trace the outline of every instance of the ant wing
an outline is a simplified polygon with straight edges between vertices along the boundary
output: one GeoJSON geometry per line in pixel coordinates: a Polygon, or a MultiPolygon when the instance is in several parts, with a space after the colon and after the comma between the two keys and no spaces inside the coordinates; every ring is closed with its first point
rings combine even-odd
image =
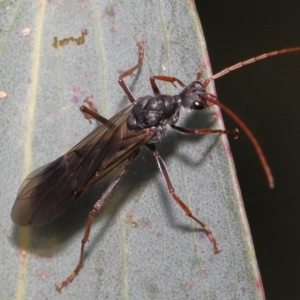
{"type": "Polygon", "coordinates": [[[137,132],[126,132],[126,120],[133,106],[129,106],[114,116],[105,124],[97,128],[68,152],[57,159],[53,162],[39,168],[28,175],[22,184],[18,192],[17,198],[12,209],[11,216],[13,222],[19,225],[33,225],[37,226],[48,224],[63,214],[73,200],[75,199],[93,184],[102,178],[123,161],[131,154],[145,144],[152,136],[151,132],[144,130],[137,132]]]}

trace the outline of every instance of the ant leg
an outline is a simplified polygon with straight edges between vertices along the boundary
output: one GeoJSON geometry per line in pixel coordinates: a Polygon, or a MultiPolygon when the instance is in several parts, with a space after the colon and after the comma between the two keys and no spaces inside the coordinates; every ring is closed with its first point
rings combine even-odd
{"type": "Polygon", "coordinates": [[[80,109],[83,114],[85,119],[88,119],[91,124],[91,119],[95,119],[102,123],[102,124],[106,124],[108,121],[107,119],[98,114],[98,110],[96,106],[92,100],[93,98],[93,96],[89,96],[83,101],[85,102],[89,105],[90,109],[83,105],[80,108],[80,109]]]}
{"type": "Polygon", "coordinates": [[[237,139],[239,135],[239,133],[238,129],[232,130],[225,129],[225,130],[218,129],[216,130],[208,128],[204,129],[200,129],[186,128],[180,127],[173,125],[171,125],[172,128],[182,133],[189,134],[199,135],[204,134],[218,133],[222,134],[233,135],[235,139],[237,139]]]}
{"type": "Polygon", "coordinates": [[[109,126],[107,125],[111,125],[108,119],[105,118],[97,113],[93,110],[86,107],[87,106],[82,105],[80,108],[80,111],[84,114],[85,118],[89,119],[89,120],[94,118],[103,124],[109,126]]]}
{"type": "Polygon", "coordinates": [[[152,152],[155,157],[159,167],[164,177],[169,191],[175,201],[177,202],[187,215],[187,216],[191,218],[195,221],[201,226],[208,237],[212,243],[214,250],[215,253],[219,253],[221,250],[218,246],[217,241],[210,229],[207,226],[207,225],[195,217],[187,206],[177,195],[172,184],[169,176],[167,170],[166,166],[163,160],[158,152],[157,153],[156,146],[153,144],[148,144],[150,145],[146,145],[152,152]]]}
{"type": "Polygon", "coordinates": [[[99,200],[97,201],[89,215],[86,225],[84,235],[81,242],[81,248],[79,261],[76,267],[69,277],[65,280],[59,284],[56,284],[56,288],[59,292],[65,287],[73,281],[73,280],[78,274],[83,265],[84,259],[84,251],[85,245],[88,241],[92,225],[93,220],[96,213],[98,213],[105,202],[119,183],[128,169],[131,163],[138,153],[138,151],[132,154],[126,161],[122,168],[113,181],[99,200]]]}
{"type": "Polygon", "coordinates": [[[94,98],[92,94],[91,96],[87,96],[84,101],[84,102],[88,104],[91,110],[92,110],[96,113],[98,113],[98,110],[93,100],[92,99],[94,98]]]}
{"type": "Polygon", "coordinates": [[[144,46],[143,48],[144,41],[140,41],[138,42],[139,54],[138,61],[137,65],[136,65],[130,69],[122,73],[119,77],[118,83],[119,83],[122,88],[129,99],[131,103],[135,103],[136,101],[134,97],[129,89],[123,79],[124,78],[128,76],[133,74],[133,72],[141,67],[144,55],[144,46]]]}
{"type": "Polygon", "coordinates": [[[151,86],[153,90],[155,96],[161,95],[160,94],[160,92],[155,82],[155,80],[158,80],[172,83],[174,87],[175,86],[176,88],[175,82],[177,82],[183,89],[186,85],[183,82],[176,78],[175,77],[165,76],[155,75],[157,76],[151,76],[150,79],[151,86]]]}

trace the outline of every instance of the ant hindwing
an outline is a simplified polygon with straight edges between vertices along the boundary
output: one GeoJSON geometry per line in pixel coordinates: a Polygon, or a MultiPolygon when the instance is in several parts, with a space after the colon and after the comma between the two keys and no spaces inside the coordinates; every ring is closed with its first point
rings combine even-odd
{"type": "Polygon", "coordinates": [[[169,191],[173,198],[187,215],[201,226],[211,242],[215,253],[221,252],[217,241],[210,229],[200,220],[194,216],[188,207],[175,192],[164,162],[157,150],[155,143],[161,140],[166,134],[167,125],[182,133],[196,135],[216,133],[238,136],[238,130],[190,129],[176,126],[182,107],[194,110],[201,110],[213,105],[217,105],[234,119],[250,139],[257,153],[267,177],[270,187],[274,185],[272,175],[264,155],[255,137],[239,117],[223,104],[219,102],[217,96],[211,94],[206,91],[209,82],[247,64],[269,57],[282,54],[300,51],[300,47],[291,48],[264,54],[239,63],[216,74],[202,83],[200,82],[201,74],[197,73],[196,81],[186,85],[175,77],[163,76],[150,76],[150,83],[155,96],[143,96],[136,100],[124,81],[125,77],[132,75],[134,71],[141,67],[144,55],[144,42],[140,41],[138,45],[139,53],[137,65],[121,74],[118,81],[131,103],[131,104],[109,120],[98,114],[89,97],[86,101],[91,108],[82,105],[80,109],[88,119],[94,118],[103,123],[69,151],[51,163],[39,168],[28,175],[25,179],[20,188],[11,213],[11,218],[16,225],[38,226],[50,223],[63,214],[70,204],[74,200],[92,185],[101,179],[123,162],[123,165],[111,184],[94,206],[88,217],[82,242],[79,262],[74,270],[66,280],[55,286],[58,291],[72,282],[83,266],[85,245],[89,238],[93,220],[95,215],[101,208],[121,180],[141,148],[145,146],[152,152],[163,175],[169,191]],[[156,84],[157,80],[179,85],[183,88],[179,94],[173,96],[161,94],[156,84]]]}

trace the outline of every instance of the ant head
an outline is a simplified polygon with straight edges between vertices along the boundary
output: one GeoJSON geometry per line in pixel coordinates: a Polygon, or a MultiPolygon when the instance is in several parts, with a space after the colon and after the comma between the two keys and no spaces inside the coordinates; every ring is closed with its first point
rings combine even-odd
{"type": "Polygon", "coordinates": [[[202,84],[198,81],[195,81],[185,87],[179,95],[180,98],[182,102],[182,105],[186,108],[194,110],[200,110],[210,106],[210,102],[206,100],[208,95],[207,91],[203,88],[202,84]]]}

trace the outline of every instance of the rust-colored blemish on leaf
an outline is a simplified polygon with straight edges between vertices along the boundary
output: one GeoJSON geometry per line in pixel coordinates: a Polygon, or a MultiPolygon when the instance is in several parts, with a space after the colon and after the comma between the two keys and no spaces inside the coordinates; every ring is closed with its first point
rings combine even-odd
{"type": "Polygon", "coordinates": [[[58,39],[58,37],[54,37],[53,47],[57,49],[58,49],[59,46],[63,46],[67,45],[72,42],[79,46],[85,43],[85,37],[88,33],[87,29],[85,29],[81,31],[78,38],[71,37],[69,38],[65,38],[61,40],[58,39]]]}

